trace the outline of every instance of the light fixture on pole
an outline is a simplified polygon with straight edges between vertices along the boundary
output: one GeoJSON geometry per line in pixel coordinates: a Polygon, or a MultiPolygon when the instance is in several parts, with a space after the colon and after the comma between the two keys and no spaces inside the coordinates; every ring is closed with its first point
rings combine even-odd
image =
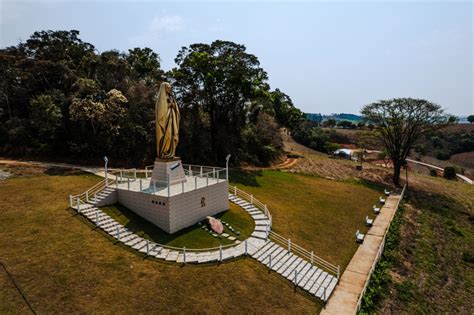
{"type": "Polygon", "coordinates": [[[104,156],[103,159],[105,163],[105,181],[107,187],[108,185],[108,170],[107,168],[108,164],[108,160],[107,156],[104,156]]]}
{"type": "Polygon", "coordinates": [[[231,156],[231,154],[228,154],[226,157],[226,180],[229,181],[229,175],[228,168],[229,170],[228,165],[229,161],[231,156]]]}

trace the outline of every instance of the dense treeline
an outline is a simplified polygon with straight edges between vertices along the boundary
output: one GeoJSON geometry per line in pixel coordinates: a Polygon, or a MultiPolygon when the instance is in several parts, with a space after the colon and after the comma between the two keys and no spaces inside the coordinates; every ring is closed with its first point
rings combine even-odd
{"type": "Polygon", "coordinates": [[[161,69],[159,55],[148,48],[135,48],[122,53],[114,50],[98,53],[92,44],[81,41],[78,31],[37,31],[25,42],[0,50],[0,150],[2,154],[29,156],[68,157],[76,160],[95,161],[108,154],[116,163],[138,165],[151,162],[155,158],[154,115],[155,97],[161,82],[166,80],[172,83],[181,111],[180,143],[177,151],[187,163],[222,164],[227,153],[232,153],[234,163],[268,164],[282,153],[281,126],[296,131],[305,119],[303,113],[294,107],[290,98],[279,90],[270,91],[267,74],[260,66],[257,57],[247,53],[244,46],[224,41],[216,41],[211,44],[195,44],[181,49],[175,59],[177,67],[166,73],[161,69]]]}

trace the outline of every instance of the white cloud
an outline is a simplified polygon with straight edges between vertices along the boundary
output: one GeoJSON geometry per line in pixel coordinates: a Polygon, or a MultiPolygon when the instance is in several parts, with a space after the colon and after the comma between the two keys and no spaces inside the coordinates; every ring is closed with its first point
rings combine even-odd
{"type": "Polygon", "coordinates": [[[186,26],[185,20],[181,16],[177,15],[165,15],[159,16],[157,15],[152,18],[146,26],[142,32],[130,39],[131,44],[136,45],[150,45],[164,39],[169,35],[182,31],[186,26]]]}

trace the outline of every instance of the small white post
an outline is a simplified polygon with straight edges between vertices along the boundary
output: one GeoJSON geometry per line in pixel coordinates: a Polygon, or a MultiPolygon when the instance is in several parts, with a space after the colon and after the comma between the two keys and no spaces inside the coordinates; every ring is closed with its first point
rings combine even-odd
{"type": "Polygon", "coordinates": [[[145,168],[145,178],[148,178],[148,170],[149,169],[145,168]]]}
{"type": "Polygon", "coordinates": [[[247,249],[247,240],[245,240],[245,254],[246,256],[248,252],[247,249]]]}
{"type": "Polygon", "coordinates": [[[181,183],[182,189],[182,193],[184,193],[185,192],[184,179],[181,183]]]}
{"type": "Polygon", "coordinates": [[[77,210],[79,214],[80,212],[80,199],[81,198],[77,197],[77,210]]]}
{"type": "Polygon", "coordinates": [[[123,180],[123,172],[121,169],[120,174],[120,182],[124,181],[123,180]]]}
{"type": "Polygon", "coordinates": [[[265,211],[265,214],[268,218],[268,209],[266,203],[264,207],[265,211]]]}
{"type": "Polygon", "coordinates": [[[237,188],[238,187],[234,186],[234,195],[237,196],[237,188]]]}
{"type": "Polygon", "coordinates": [[[268,229],[268,225],[269,224],[265,225],[266,232],[265,235],[266,233],[265,237],[267,241],[268,240],[268,236],[269,234],[268,229]]]}
{"type": "Polygon", "coordinates": [[[297,273],[298,275],[297,270],[295,270],[295,274],[294,277],[295,281],[295,285],[297,285],[297,273]]]}
{"type": "Polygon", "coordinates": [[[115,182],[116,189],[118,189],[118,180],[116,175],[115,182]]]}
{"type": "Polygon", "coordinates": [[[89,195],[87,190],[86,192],[86,202],[90,201],[89,200],[89,195]]]}
{"type": "Polygon", "coordinates": [[[120,240],[120,230],[118,225],[116,229],[116,234],[117,240],[121,241],[120,240]]]}
{"type": "Polygon", "coordinates": [[[253,203],[253,195],[250,195],[250,201],[252,205],[253,203]]]}
{"type": "Polygon", "coordinates": [[[291,239],[288,239],[288,253],[292,252],[291,251],[291,239]]]}
{"type": "Polygon", "coordinates": [[[272,257],[270,253],[269,258],[269,267],[271,270],[272,266],[272,257]]]}
{"type": "Polygon", "coordinates": [[[96,214],[95,218],[96,216],[96,225],[98,228],[99,224],[98,211],[97,209],[95,213],[96,214]]]}
{"type": "Polygon", "coordinates": [[[209,180],[208,182],[209,178],[206,174],[206,188],[209,184],[209,180]]]}
{"type": "Polygon", "coordinates": [[[142,190],[142,179],[140,178],[139,182],[140,188],[140,193],[142,190]]]}
{"type": "Polygon", "coordinates": [[[195,189],[197,189],[197,177],[195,177],[195,189]]]}
{"type": "Polygon", "coordinates": [[[220,261],[222,262],[222,245],[219,246],[220,261]]]}
{"type": "Polygon", "coordinates": [[[153,184],[153,192],[156,196],[156,182],[154,179],[153,184]]]}
{"type": "Polygon", "coordinates": [[[69,195],[70,206],[72,209],[73,205],[73,200],[72,195],[69,195]]]}
{"type": "Polygon", "coordinates": [[[167,192],[169,198],[170,195],[170,176],[168,173],[167,178],[167,192]]]}
{"type": "Polygon", "coordinates": [[[137,179],[136,172],[136,168],[134,168],[134,179],[136,180],[137,179]]]}
{"type": "Polygon", "coordinates": [[[216,175],[217,177],[217,183],[219,183],[219,172],[221,171],[217,171],[216,175]]]}
{"type": "Polygon", "coordinates": [[[340,267],[338,264],[337,273],[337,278],[339,282],[340,272],[340,267]]]}
{"type": "Polygon", "coordinates": [[[94,196],[94,203],[98,202],[97,201],[97,193],[95,193],[94,196]]]}
{"type": "Polygon", "coordinates": [[[313,264],[314,258],[314,253],[315,252],[311,251],[311,264],[313,264]]]}
{"type": "Polygon", "coordinates": [[[130,179],[128,176],[127,181],[127,189],[130,190],[130,179]]]}
{"type": "Polygon", "coordinates": [[[146,240],[146,255],[149,256],[149,240],[146,240]]]}
{"type": "Polygon", "coordinates": [[[187,248],[183,247],[183,263],[186,264],[186,249],[187,248]]]}
{"type": "Polygon", "coordinates": [[[200,166],[200,175],[202,178],[203,174],[203,168],[204,167],[200,166]]]}
{"type": "Polygon", "coordinates": [[[215,167],[213,167],[213,178],[215,178],[215,167]]]}

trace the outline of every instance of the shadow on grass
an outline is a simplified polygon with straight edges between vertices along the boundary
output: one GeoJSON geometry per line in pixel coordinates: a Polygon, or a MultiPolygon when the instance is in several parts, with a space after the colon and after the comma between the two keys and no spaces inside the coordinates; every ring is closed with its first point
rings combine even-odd
{"type": "Polygon", "coordinates": [[[262,176],[262,172],[261,170],[251,171],[240,170],[236,169],[231,169],[233,170],[229,170],[229,177],[231,182],[235,184],[241,184],[245,186],[249,186],[258,187],[261,185],[257,182],[257,177],[258,177],[262,176]]]}

